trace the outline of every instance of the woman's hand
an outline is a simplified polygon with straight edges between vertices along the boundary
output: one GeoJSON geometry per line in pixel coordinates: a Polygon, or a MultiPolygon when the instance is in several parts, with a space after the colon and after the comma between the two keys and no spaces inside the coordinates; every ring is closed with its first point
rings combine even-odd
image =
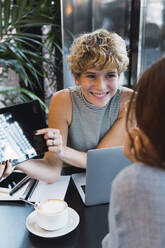
{"type": "Polygon", "coordinates": [[[13,169],[13,166],[12,168],[11,164],[9,160],[1,162],[0,163],[0,177],[5,177],[12,173],[13,169]]]}
{"type": "Polygon", "coordinates": [[[133,128],[129,130],[129,134],[127,133],[125,138],[125,142],[123,151],[124,155],[134,162],[138,161],[142,161],[149,164],[158,164],[158,162],[161,163],[159,155],[147,136],[143,131],[138,128],[133,128]]]}
{"type": "Polygon", "coordinates": [[[133,162],[135,162],[137,161],[136,156],[137,153],[138,157],[141,153],[142,155],[143,148],[143,144],[140,136],[139,135],[139,129],[137,128],[133,128],[129,130],[129,134],[127,131],[125,138],[124,148],[123,151],[124,155],[128,158],[133,162]]]}
{"type": "Polygon", "coordinates": [[[64,150],[62,138],[62,136],[60,132],[60,130],[52,128],[45,128],[43,129],[37,130],[35,134],[35,135],[39,135],[44,134],[44,138],[46,141],[47,147],[48,145],[48,150],[52,152],[55,152],[57,156],[57,157],[61,158],[63,156],[64,150]]]}

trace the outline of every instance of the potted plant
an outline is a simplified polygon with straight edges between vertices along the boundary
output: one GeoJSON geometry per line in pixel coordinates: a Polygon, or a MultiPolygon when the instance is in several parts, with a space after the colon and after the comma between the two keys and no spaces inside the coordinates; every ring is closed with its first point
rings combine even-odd
{"type": "Polygon", "coordinates": [[[55,67],[54,61],[52,61],[52,56],[54,56],[54,28],[57,26],[54,24],[54,20],[56,13],[55,2],[48,0],[15,0],[5,0],[0,2],[0,96],[1,94],[0,100],[4,105],[13,104],[17,102],[25,101],[28,99],[38,99],[42,105],[46,108],[46,106],[43,100],[37,93],[38,91],[42,90],[42,86],[40,82],[45,78],[49,80],[49,76],[47,71],[43,65],[48,65],[53,71],[55,67]],[[11,71],[15,72],[18,78],[18,85],[10,85],[10,81],[6,83],[11,71]],[[49,25],[50,29],[46,37],[43,37],[43,33],[36,33],[36,28],[41,31],[41,28],[45,25],[49,25]],[[43,56],[43,49],[46,49],[48,56],[43,56]]]}

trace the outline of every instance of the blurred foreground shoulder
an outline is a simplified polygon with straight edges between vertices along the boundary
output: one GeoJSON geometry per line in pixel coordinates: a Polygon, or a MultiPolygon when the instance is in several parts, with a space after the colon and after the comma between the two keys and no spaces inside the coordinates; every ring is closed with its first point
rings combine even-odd
{"type": "Polygon", "coordinates": [[[117,192],[122,194],[128,192],[133,186],[136,180],[136,165],[134,164],[132,164],[120,171],[113,181],[112,185],[113,191],[117,192]]]}

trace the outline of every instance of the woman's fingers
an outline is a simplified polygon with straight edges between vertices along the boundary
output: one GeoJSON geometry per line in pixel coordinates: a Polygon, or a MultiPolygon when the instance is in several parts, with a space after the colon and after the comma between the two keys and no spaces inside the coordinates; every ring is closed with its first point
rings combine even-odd
{"type": "Polygon", "coordinates": [[[5,169],[5,163],[6,165],[5,161],[1,162],[0,163],[0,176],[1,178],[5,169]]]}
{"type": "Polygon", "coordinates": [[[62,152],[61,145],[57,145],[59,146],[49,146],[48,149],[49,151],[61,154],[62,152]]]}
{"type": "Polygon", "coordinates": [[[60,135],[56,135],[51,139],[47,139],[46,144],[47,142],[47,146],[55,146],[63,144],[62,143],[62,136],[60,135]]]}
{"type": "Polygon", "coordinates": [[[13,169],[14,169],[11,164],[9,160],[5,161],[4,161],[0,163],[0,175],[1,177],[5,177],[12,173],[13,169]]]}
{"type": "Polygon", "coordinates": [[[136,157],[137,153],[141,153],[142,148],[142,144],[139,136],[139,132],[137,128],[131,128],[133,129],[129,130],[129,134],[128,131],[126,134],[124,147],[123,151],[124,155],[130,159],[131,161],[136,162],[136,157]]]}
{"type": "Polygon", "coordinates": [[[14,169],[11,164],[9,160],[7,160],[6,163],[5,171],[4,172],[4,176],[7,176],[12,173],[13,169],[14,169]]]}
{"type": "Polygon", "coordinates": [[[44,134],[44,138],[46,139],[50,138],[54,138],[56,135],[60,134],[60,131],[58,129],[48,128],[43,128],[45,129],[36,130],[35,135],[39,135],[44,134]]]}
{"type": "Polygon", "coordinates": [[[127,133],[126,133],[124,146],[123,151],[124,155],[130,159],[131,161],[132,159],[132,152],[133,154],[132,147],[132,142],[130,138],[130,135],[127,133]]]}
{"type": "Polygon", "coordinates": [[[142,141],[140,137],[141,136],[136,136],[134,140],[134,145],[136,149],[136,153],[138,157],[143,157],[144,153],[144,149],[142,141]]]}
{"type": "Polygon", "coordinates": [[[44,134],[44,138],[46,141],[47,147],[48,145],[48,150],[52,152],[58,153],[58,155],[62,154],[63,148],[63,144],[62,135],[60,134],[60,130],[52,128],[46,128],[38,130],[37,130],[35,134],[38,135],[44,134]]]}

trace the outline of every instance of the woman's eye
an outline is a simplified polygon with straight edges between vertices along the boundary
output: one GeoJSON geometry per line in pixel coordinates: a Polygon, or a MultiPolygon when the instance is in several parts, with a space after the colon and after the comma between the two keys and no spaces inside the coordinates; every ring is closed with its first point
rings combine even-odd
{"type": "Polygon", "coordinates": [[[108,78],[112,78],[116,77],[116,74],[115,74],[109,73],[111,74],[108,74],[104,77],[108,78]]]}
{"type": "Polygon", "coordinates": [[[95,77],[95,75],[90,74],[86,76],[88,77],[86,78],[89,78],[94,79],[95,77]]]}

